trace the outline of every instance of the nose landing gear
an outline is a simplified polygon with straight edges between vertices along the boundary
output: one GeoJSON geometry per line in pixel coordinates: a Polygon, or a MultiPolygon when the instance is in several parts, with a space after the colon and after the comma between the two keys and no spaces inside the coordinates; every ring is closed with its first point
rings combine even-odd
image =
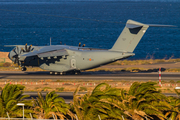
{"type": "Polygon", "coordinates": [[[28,69],[26,67],[22,67],[21,69],[22,71],[26,71],[28,69]]]}

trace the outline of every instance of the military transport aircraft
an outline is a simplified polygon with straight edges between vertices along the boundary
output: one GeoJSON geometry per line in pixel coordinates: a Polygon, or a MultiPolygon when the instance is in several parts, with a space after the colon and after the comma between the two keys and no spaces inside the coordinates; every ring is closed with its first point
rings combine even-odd
{"type": "Polygon", "coordinates": [[[77,46],[59,45],[42,46],[22,45],[8,45],[11,46],[15,46],[15,47],[9,54],[9,58],[15,63],[16,63],[22,67],[22,71],[23,71],[27,70],[25,66],[37,66],[48,71],[50,71],[50,74],[59,74],[61,75],[70,72],[74,74],[79,74],[81,70],[85,70],[94,68],[123,59],[136,55],[133,52],[135,48],[144,34],[150,25],[151,26],[169,26],[167,25],[153,25],[143,24],[132,20],[128,20],[124,29],[115,43],[111,49],[100,49],[88,48],[80,45],[76,47],[77,46]]]}

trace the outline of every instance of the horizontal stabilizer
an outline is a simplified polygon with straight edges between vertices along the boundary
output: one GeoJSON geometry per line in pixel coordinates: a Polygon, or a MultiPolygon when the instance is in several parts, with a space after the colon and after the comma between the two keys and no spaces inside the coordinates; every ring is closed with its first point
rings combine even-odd
{"type": "Polygon", "coordinates": [[[139,28],[143,26],[140,25],[130,24],[126,24],[126,27],[130,29],[139,28]]]}
{"type": "MultiPolygon", "coordinates": [[[[153,27],[178,27],[173,25],[168,25],[154,24],[147,24],[148,26],[153,27]]],[[[131,29],[143,27],[142,25],[139,25],[127,23],[126,26],[127,28],[131,29]]]]}
{"type": "Polygon", "coordinates": [[[147,24],[151,27],[176,27],[178,26],[170,25],[166,25],[154,24],[147,24]]]}

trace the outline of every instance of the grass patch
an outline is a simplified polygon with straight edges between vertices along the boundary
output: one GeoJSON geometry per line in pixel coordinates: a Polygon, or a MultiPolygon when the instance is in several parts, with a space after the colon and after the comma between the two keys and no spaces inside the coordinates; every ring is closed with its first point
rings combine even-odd
{"type": "Polygon", "coordinates": [[[169,60],[163,59],[149,59],[147,60],[120,60],[113,63],[108,64],[111,65],[144,65],[151,64],[160,63],[164,63],[167,62],[165,63],[172,62],[180,62],[180,59],[167,59],[169,60]]]}
{"type": "Polygon", "coordinates": [[[79,91],[87,91],[87,88],[85,87],[80,87],[79,91]]]}
{"type": "Polygon", "coordinates": [[[180,72],[180,68],[169,68],[171,69],[166,69],[165,72],[180,72]]]}
{"type": "Polygon", "coordinates": [[[41,90],[44,91],[48,91],[49,89],[53,89],[49,87],[45,87],[41,90]]]}
{"type": "Polygon", "coordinates": [[[64,91],[64,87],[59,87],[61,88],[57,88],[55,89],[59,92],[64,91]]]}

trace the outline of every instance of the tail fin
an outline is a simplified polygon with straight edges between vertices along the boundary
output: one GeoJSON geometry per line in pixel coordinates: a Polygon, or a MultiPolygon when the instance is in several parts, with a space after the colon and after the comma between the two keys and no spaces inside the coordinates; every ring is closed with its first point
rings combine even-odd
{"type": "Polygon", "coordinates": [[[135,48],[148,28],[149,26],[150,25],[143,24],[132,20],[128,20],[124,29],[117,40],[114,45],[110,50],[115,51],[133,52],[135,48]]]}

